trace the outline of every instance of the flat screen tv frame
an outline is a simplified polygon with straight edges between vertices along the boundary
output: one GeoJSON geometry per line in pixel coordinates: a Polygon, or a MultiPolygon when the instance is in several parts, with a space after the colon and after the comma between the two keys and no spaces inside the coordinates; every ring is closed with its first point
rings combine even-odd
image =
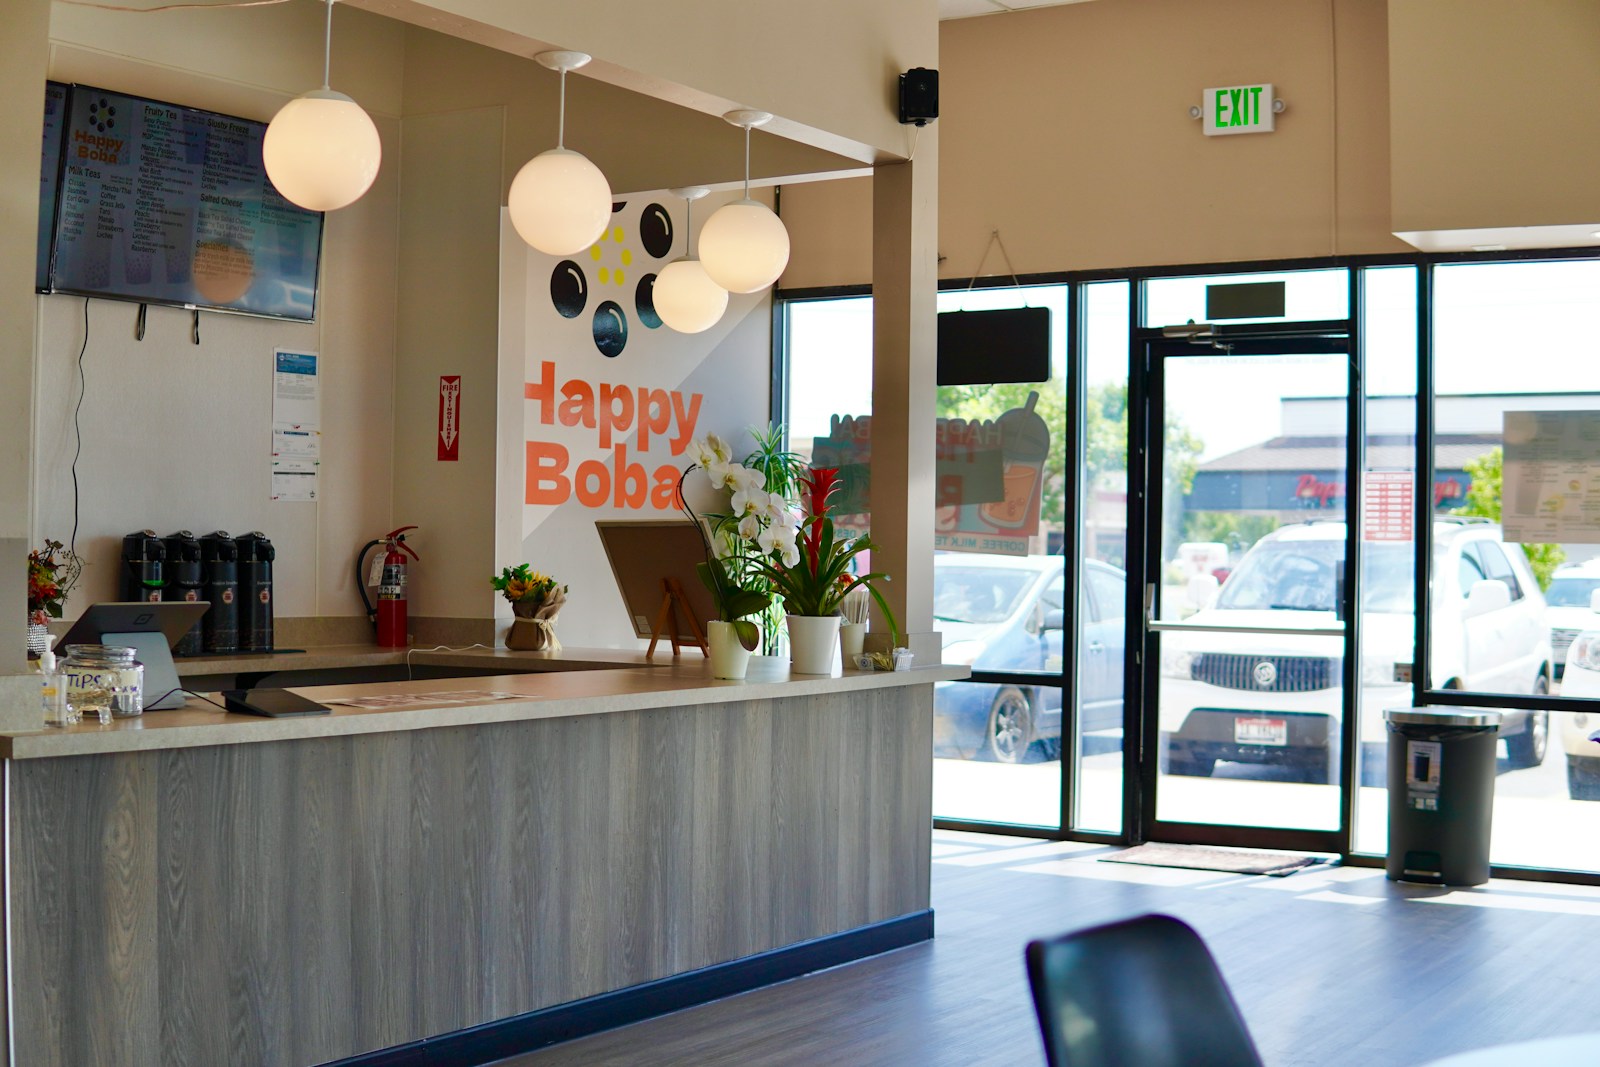
{"type": "MultiPolygon", "coordinates": [[[[47,240],[49,244],[46,288],[35,287],[35,291],[44,295],[66,295],[117,301],[139,305],[150,305],[298,323],[316,324],[320,299],[322,256],[327,228],[325,212],[314,212],[323,219],[318,227],[314,276],[312,284],[313,301],[311,314],[307,317],[270,313],[202,302],[182,302],[132,295],[54,286],[57,237],[60,225],[61,191],[67,163],[65,131],[56,162],[55,199],[47,240]]],[[[163,100],[123,90],[77,82],[62,82],[50,79],[45,83],[64,86],[67,91],[63,122],[70,119],[73,92],[80,90],[109,93],[164,107],[265,127],[266,121],[163,100]]]]}

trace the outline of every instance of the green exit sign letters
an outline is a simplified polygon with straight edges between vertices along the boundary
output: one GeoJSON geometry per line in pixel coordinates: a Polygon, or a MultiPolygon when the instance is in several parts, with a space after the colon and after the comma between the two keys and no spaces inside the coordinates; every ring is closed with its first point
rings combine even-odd
{"type": "Polygon", "coordinates": [[[1202,111],[1204,134],[1210,136],[1272,132],[1274,128],[1275,104],[1273,84],[1251,85],[1203,89],[1202,111]]]}

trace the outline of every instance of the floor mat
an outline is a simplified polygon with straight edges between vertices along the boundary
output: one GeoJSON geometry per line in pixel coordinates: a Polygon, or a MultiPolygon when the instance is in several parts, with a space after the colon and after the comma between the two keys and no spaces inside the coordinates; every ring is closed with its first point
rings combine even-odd
{"type": "Polygon", "coordinates": [[[1156,866],[1220,871],[1239,874],[1255,874],[1282,877],[1306,868],[1331,862],[1327,857],[1309,854],[1276,851],[1222,848],[1193,845],[1147,843],[1101,857],[1102,861],[1156,866]]]}

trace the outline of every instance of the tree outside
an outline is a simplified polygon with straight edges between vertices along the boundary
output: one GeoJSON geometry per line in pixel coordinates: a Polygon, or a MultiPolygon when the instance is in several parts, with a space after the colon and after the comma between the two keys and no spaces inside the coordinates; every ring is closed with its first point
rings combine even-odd
{"type": "MultiPolygon", "coordinates": [[[[1500,523],[1503,482],[1503,448],[1496,446],[1488,452],[1466,463],[1464,469],[1472,480],[1466,492],[1466,503],[1451,512],[1456,515],[1482,517],[1500,523]]],[[[1522,548],[1539,583],[1542,591],[1548,589],[1554,572],[1567,559],[1564,547],[1558,544],[1523,544],[1522,548]]]]}

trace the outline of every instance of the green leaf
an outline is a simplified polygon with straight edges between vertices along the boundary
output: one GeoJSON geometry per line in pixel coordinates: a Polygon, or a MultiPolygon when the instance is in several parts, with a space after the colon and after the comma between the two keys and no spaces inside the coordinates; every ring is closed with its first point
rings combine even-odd
{"type": "Polygon", "coordinates": [[[743,619],[732,622],[733,626],[741,644],[748,651],[754,651],[759,643],[760,637],[760,631],[754,623],[743,619]]]}

